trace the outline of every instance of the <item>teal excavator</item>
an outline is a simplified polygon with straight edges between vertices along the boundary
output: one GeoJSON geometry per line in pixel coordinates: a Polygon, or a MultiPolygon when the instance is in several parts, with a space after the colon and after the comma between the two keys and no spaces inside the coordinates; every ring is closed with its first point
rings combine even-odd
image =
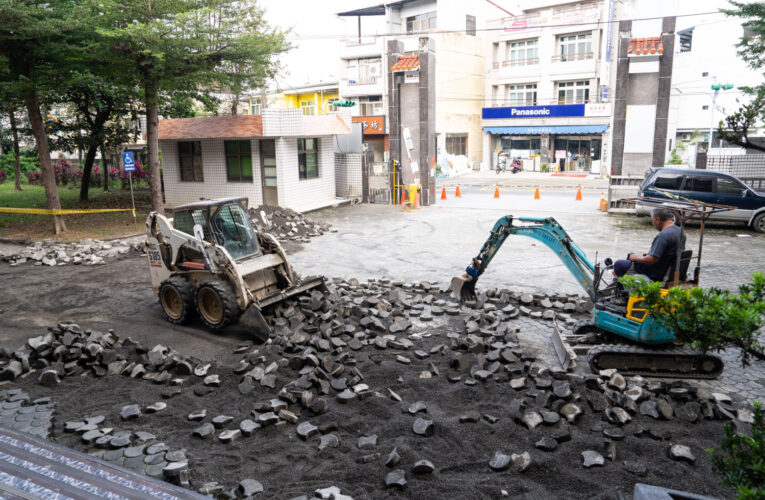
{"type": "MultiPolygon", "coordinates": [[[[724,365],[720,358],[689,347],[675,345],[675,334],[652,319],[641,305],[642,298],[629,296],[616,281],[605,285],[604,275],[612,266],[611,259],[605,259],[603,270],[599,262],[593,265],[554,218],[522,217],[516,218],[510,215],[498,219],[488,238],[463,275],[452,280],[451,291],[454,298],[463,302],[476,301],[476,283],[509,235],[527,236],[543,243],[557,255],[594,303],[591,320],[578,323],[574,326],[572,338],[586,339],[606,338],[609,342],[589,347],[586,358],[593,371],[614,368],[625,374],[637,374],[645,376],[683,378],[715,378],[722,372],[724,365]]],[[[675,267],[676,279],[685,273],[691,258],[691,251],[685,251],[675,267]]]]}

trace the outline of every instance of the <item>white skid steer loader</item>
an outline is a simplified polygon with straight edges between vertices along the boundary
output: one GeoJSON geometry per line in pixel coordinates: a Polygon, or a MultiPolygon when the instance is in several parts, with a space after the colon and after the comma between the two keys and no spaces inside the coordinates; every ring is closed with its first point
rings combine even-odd
{"type": "Polygon", "coordinates": [[[262,339],[272,332],[262,314],[262,310],[287,298],[315,288],[326,290],[323,278],[317,277],[300,281],[295,275],[281,246],[273,236],[263,231],[254,230],[247,211],[247,198],[228,198],[215,200],[206,200],[176,207],[172,220],[153,211],[148,216],[146,222],[148,260],[153,289],[166,319],[175,324],[185,323],[196,313],[207,327],[215,331],[237,322],[262,339]]]}

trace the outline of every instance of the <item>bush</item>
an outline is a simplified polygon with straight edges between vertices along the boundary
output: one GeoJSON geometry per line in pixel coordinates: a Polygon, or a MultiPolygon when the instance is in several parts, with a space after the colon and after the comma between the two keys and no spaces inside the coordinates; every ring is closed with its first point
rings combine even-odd
{"type": "MultiPolygon", "coordinates": [[[[110,180],[116,179],[120,181],[122,189],[129,189],[129,173],[124,172],[122,169],[113,167],[109,171],[110,180]]],[[[139,162],[135,162],[136,170],[132,173],[134,188],[137,183],[144,181],[148,184],[150,177],[148,169],[144,169],[139,162]]]]}
{"type": "Polygon", "coordinates": [[[678,165],[683,163],[681,158],[676,149],[671,150],[671,157],[669,161],[667,161],[667,164],[678,165]]]}
{"type": "Polygon", "coordinates": [[[29,184],[32,185],[41,185],[42,183],[42,172],[38,171],[30,171],[25,173],[29,184]]]}
{"type": "MultiPolygon", "coordinates": [[[[20,155],[21,171],[23,175],[31,171],[39,170],[39,161],[34,151],[27,148],[22,148],[20,151],[20,155]]],[[[0,156],[0,171],[5,172],[7,178],[13,179],[15,171],[15,158],[12,151],[0,156]]]]}
{"type": "Polygon", "coordinates": [[[540,171],[544,173],[545,173],[549,172],[550,168],[549,164],[547,163],[540,163],[540,171]]]}
{"type": "Polygon", "coordinates": [[[8,176],[4,170],[0,170],[0,184],[4,183],[6,181],[8,176]]]}
{"type": "Polygon", "coordinates": [[[732,425],[725,425],[720,450],[711,449],[707,451],[712,455],[713,470],[722,476],[722,483],[737,488],[738,500],[752,500],[765,498],[765,413],[760,402],[754,402],[754,417],[751,429],[751,437],[744,436],[736,433],[732,425]]]}

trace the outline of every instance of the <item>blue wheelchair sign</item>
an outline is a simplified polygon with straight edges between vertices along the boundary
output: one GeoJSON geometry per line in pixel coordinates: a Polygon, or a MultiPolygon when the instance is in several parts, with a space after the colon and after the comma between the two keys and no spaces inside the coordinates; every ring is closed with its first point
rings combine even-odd
{"type": "Polygon", "coordinates": [[[134,172],[136,169],[134,159],[134,152],[123,152],[123,166],[125,172],[134,172]]]}

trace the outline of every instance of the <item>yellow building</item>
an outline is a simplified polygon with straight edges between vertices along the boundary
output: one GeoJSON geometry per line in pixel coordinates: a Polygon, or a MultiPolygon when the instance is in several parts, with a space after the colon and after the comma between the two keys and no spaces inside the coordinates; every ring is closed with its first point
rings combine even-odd
{"type": "MultiPolygon", "coordinates": [[[[268,108],[292,108],[301,109],[304,115],[324,115],[337,110],[332,104],[339,99],[338,82],[333,81],[290,88],[277,93],[269,93],[266,98],[268,108]]],[[[249,114],[260,114],[262,108],[261,103],[261,97],[251,97],[249,101],[249,114]]]]}

